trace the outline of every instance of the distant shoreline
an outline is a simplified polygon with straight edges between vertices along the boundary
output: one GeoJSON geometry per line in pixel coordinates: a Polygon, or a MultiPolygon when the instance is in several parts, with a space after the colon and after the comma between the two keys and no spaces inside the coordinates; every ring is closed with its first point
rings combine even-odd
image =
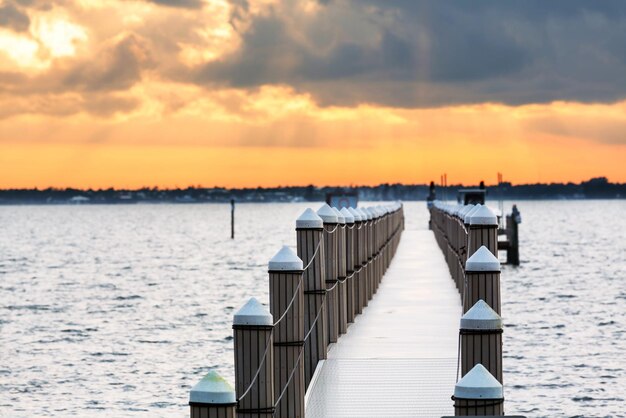
{"type": "MultiPolygon", "coordinates": [[[[190,187],[183,189],[160,189],[156,188],[87,190],[69,188],[63,189],[10,189],[0,190],[0,205],[31,205],[52,204],[56,205],[91,204],[149,204],[178,203],[182,204],[199,203],[228,203],[232,200],[240,203],[325,202],[327,194],[357,193],[360,201],[425,201],[429,191],[429,185],[382,184],[377,186],[333,187],[318,187],[314,186],[235,189],[190,187]]],[[[494,186],[487,186],[487,201],[510,200],[528,201],[537,200],[577,200],[626,199],[626,183],[610,183],[604,176],[577,184],[565,183],[512,185],[504,182],[494,186]]],[[[436,186],[437,199],[455,201],[458,189],[476,186],[451,185],[446,187],[436,186]]]]}

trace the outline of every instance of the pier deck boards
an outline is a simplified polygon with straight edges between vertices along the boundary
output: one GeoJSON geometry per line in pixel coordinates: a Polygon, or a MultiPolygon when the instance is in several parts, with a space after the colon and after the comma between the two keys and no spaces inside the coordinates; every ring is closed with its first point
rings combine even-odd
{"type": "Polygon", "coordinates": [[[459,295],[449,275],[447,267],[431,231],[425,230],[414,231],[406,230],[403,234],[398,250],[376,294],[364,311],[330,349],[327,360],[320,364],[313,381],[307,392],[306,407],[306,418],[329,417],[408,417],[453,415],[451,396],[455,384],[458,331],[461,308],[459,295]]]}

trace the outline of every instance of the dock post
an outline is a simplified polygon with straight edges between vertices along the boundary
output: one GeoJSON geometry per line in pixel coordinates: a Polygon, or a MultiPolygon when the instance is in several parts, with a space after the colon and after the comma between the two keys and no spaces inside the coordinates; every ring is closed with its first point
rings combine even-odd
{"type": "Polygon", "coordinates": [[[346,279],[347,275],[346,254],[346,237],[347,231],[345,218],[341,212],[337,208],[332,207],[336,214],[338,219],[338,227],[336,232],[337,236],[337,277],[338,281],[337,288],[338,310],[338,331],[339,335],[347,333],[347,286],[346,279]]]}
{"type": "Polygon", "coordinates": [[[368,292],[367,297],[368,301],[371,300],[375,292],[374,287],[373,255],[373,242],[374,230],[373,232],[374,218],[373,213],[367,208],[363,208],[368,220],[367,223],[367,241],[366,245],[367,251],[367,288],[368,292]]]}
{"type": "Polygon", "coordinates": [[[519,247],[518,224],[521,223],[521,216],[519,211],[516,205],[513,205],[511,215],[506,216],[506,233],[509,244],[507,251],[507,264],[516,265],[520,265],[519,258],[519,247]]]}
{"type": "Polygon", "coordinates": [[[337,342],[338,336],[338,311],[337,288],[337,272],[338,268],[337,257],[337,240],[338,218],[334,211],[326,202],[317,212],[318,216],[323,219],[323,233],[325,252],[325,279],[327,291],[325,304],[326,308],[328,325],[327,329],[328,333],[327,343],[332,343],[337,342]]]}
{"type": "Polygon", "coordinates": [[[231,204],[231,239],[234,239],[235,235],[235,200],[233,199],[232,198],[230,202],[231,204]]]}
{"type": "Polygon", "coordinates": [[[238,402],[237,413],[237,418],[247,418],[274,417],[274,389],[273,376],[274,368],[273,337],[273,317],[257,299],[251,298],[240,310],[235,313],[233,321],[234,342],[235,385],[238,402]]]}
{"type": "Polygon", "coordinates": [[[340,210],[346,222],[346,249],[345,251],[346,255],[345,259],[346,269],[346,290],[347,296],[346,300],[347,312],[347,323],[353,323],[356,314],[355,295],[355,265],[354,256],[355,224],[355,219],[351,212],[345,207],[340,210]]]}
{"type": "Polygon", "coordinates": [[[463,312],[465,313],[477,302],[482,299],[499,315],[501,314],[500,279],[500,261],[491,253],[487,247],[483,245],[467,260],[465,268],[465,286],[466,288],[463,299],[463,312]]]}
{"type": "Polygon", "coordinates": [[[323,221],[312,209],[307,208],[296,221],[297,251],[298,257],[309,267],[305,269],[303,278],[304,296],[304,322],[305,332],[309,333],[309,338],[305,341],[304,352],[305,380],[305,389],[308,387],[319,361],[327,358],[327,324],[325,302],[326,294],[325,271],[325,254],[323,234],[323,221]]]}
{"type": "Polygon", "coordinates": [[[498,223],[496,215],[486,206],[482,206],[476,205],[476,209],[471,213],[469,220],[470,221],[468,257],[472,255],[476,250],[482,246],[486,246],[491,253],[497,256],[498,252],[498,223]]]}
{"type": "Polygon", "coordinates": [[[189,397],[190,413],[190,418],[235,418],[236,414],[235,409],[237,404],[235,392],[232,386],[222,377],[216,371],[210,371],[191,389],[189,397]]]}
{"type": "Polygon", "coordinates": [[[303,261],[289,247],[283,246],[268,263],[270,286],[270,312],[274,318],[278,318],[274,326],[274,379],[276,416],[284,418],[304,418],[305,377],[303,356],[305,332],[304,321],[303,261]]]}
{"type": "Polygon", "coordinates": [[[368,304],[369,284],[369,274],[368,251],[368,214],[361,208],[356,209],[360,214],[362,223],[361,228],[361,236],[360,234],[361,241],[362,257],[361,259],[362,267],[360,284],[361,298],[362,296],[361,305],[361,310],[365,308],[368,304]]]}
{"type": "Polygon", "coordinates": [[[461,317],[460,326],[461,376],[465,375],[477,364],[481,364],[503,385],[502,355],[502,334],[503,330],[501,317],[484,301],[481,299],[461,317]]]}
{"type": "Polygon", "coordinates": [[[503,386],[489,372],[482,364],[478,364],[468,372],[455,386],[453,399],[454,399],[455,416],[500,416],[504,415],[504,405],[503,386]]]}
{"type": "Polygon", "coordinates": [[[363,305],[363,298],[364,288],[363,279],[364,275],[363,266],[363,256],[364,252],[363,245],[363,226],[364,224],[361,212],[356,209],[351,207],[349,210],[354,217],[355,221],[354,230],[355,233],[354,238],[354,249],[355,253],[354,264],[354,269],[356,273],[354,277],[355,303],[356,314],[362,314],[363,305]]]}

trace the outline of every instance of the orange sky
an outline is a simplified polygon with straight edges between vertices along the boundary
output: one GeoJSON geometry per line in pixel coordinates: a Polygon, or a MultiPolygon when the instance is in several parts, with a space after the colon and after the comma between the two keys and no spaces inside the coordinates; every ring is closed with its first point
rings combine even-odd
{"type": "MultiPolygon", "coordinates": [[[[239,48],[241,40],[228,24],[229,4],[217,0],[199,11],[185,12],[143,2],[100,2],[83,0],[73,7],[23,11],[31,18],[28,30],[0,28],[0,72],[12,75],[0,82],[0,188],[42,187],[183,187],[191,185],[241,187],[288,185],[373,185],[386,182],[425,183],[447,173],[449,183],[495,182],[497,171],[512,183],[580,181],[603,175],[615,182],[626,182],[626,101],[603,103],[552,102],[544,104],[507,105],[492,103],[460,105],[405,107],[372,103],[322,105],[315,95],[284,84],[264,84],[252,89],[220,86],[207,87],[175,78],[167,64],[169,55],[145,41],[159,38],[151,31],[164,21],[186,24],[188,18],[204,22],[192,39],[178,42],[177,65],[192,69],[239,48]],[[106,69],[124,59],[114,82],[106,69]]],[[[269,2],[252,2],[260,8],[269,2]]]]}

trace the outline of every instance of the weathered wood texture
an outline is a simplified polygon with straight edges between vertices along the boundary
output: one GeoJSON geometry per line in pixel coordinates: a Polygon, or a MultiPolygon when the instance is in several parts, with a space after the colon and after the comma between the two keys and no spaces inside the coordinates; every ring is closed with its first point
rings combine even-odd
{"type": "Polygon", "coordinates": [[[319,361],[327,357],[327,328],[326,310],[324,305],[326,296],[324,244],[322,228],[319,229],[297,229],[297,254],[303,262],[304,266],[310,265],[304,272],[303,282],[304,292],[304,327],[306,332],[311,331],[308,338],[305,342],[304,362],[305,370],[305,387],[307,389],[319,361]]]}
{"type": "Polygon", "coordinates": [[[501,311],[500,280],[500,271],[488,272],[474,272],[466,271],[466,293],[463,299],[464,300],[463,313],[467,312],[478,300],[483,299],[495,311],[500,315],[501,311]]]}
{"type": "Polygon", "coordinates": [[[338,316],[339,314],[337,292],[338,273],[337,250],[337,232],[339,225],[335,223],[324,223],[324,230],[323,234],[324,238],[325,256],[325,281],[328,292],[326,296],[327,327],[328,335],[328,343],[336,342],[339,334],[339,325],[338,316]]]}
{"type": "Polygon", "coordinates": [[[502,352],[502,330],[466,330],[460,329],[461,345],[461,376],[463,376],[473,368],[477,364],[481,364],[503,385],[502,352]]]}
{"type": "Polygon", "coordinates": [[[335,233],[337,236],[337,275],[339,281],[337,287],[337,295],[338,303],[337,307],[338,311],[338,335],[345,334],[347,331],[347,286],[346,279],[347,275],[346,252],[346,224],[339,224],[335,233]]]}
{"type": "Polygon", "coordinates": [[[204,405],[199,404],[195,405],[190,405],[190,418],[236,418],[235,405],[236,404],[223,406],[213,405],[204,405]]]}
{"type": "Polygon", "coordinates": [[[270,271],[270,312],[275,319],[283,318],[274,326],[274,382],[276,405],[275,417],[291,418],[300,418],[304,416],[305,374],[303,357],[299,355],[303,349],[305,332],[304,317],[304,298],[303,287],[299,285],[302,278],[302,271],[270,271]],[[292,371],[294,375],[289,382],[292,371]]]}
{"type": "Polygon", "coordinates": [[[239,403],[237,409],[237,418],[246,418],[272,417],[274,413],[274,385],[273,380],[274,354],[272,349],[273,343],[272,333],[273,327],[267,326],[233,325],[234,333],[235,361],[235,386],[239,403]],[[260,366],[261,370],[248,393],[242,398],[241,397],[248,388],[260,366]],[[266,351],[265,360],[263,355],[266,351]]]}
{"type": "Polygon", "coordinates": [[[477,400],[455,399],[454,407],[455,409],[455,416],[483,416],[485,415],[500,416],[504,415],[504,402],[502,399],[496,400],[485,399],[481,400],[477,400]]]}

